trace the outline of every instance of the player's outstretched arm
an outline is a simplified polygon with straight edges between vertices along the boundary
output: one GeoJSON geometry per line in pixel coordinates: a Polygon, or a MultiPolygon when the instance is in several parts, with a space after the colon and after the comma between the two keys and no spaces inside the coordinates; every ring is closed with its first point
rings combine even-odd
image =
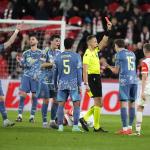
{"type": "Polygon", "coordinates": [[[99,50],[101,50],[105,47],[106,47],[108,42],[109,36],[109,32],[111,31],[112,25],[111,21],[108,20],[108,18],[106,19],[107,23],[107,31],[105,31],[105,34],[100,42],[98,46],[99,46],[99,50]]]}
{"type": "Polygon", "coordinates": [[[105,66],[106,68],[110,69],[113,73],[118,74],[119,72],[119,67],[115,66],[111,66],[106,63],[105,66]]]}
{"type": "Polygon", "coordinates": [[[141,97],[144,101],[145,99],[145,94],[144,93],[147,79],[147,73],[142,73],[142,88],[141,97]]]}
{"type": "Polygon", "coordinates": [[[47,62],[45,64],[44,62],[41,66],[41,68],[51,68],[54,64],[55,63],[47,62]]]}
{"type": "Polygon", "coordinates": [[[87,64],[83,64],[83,77],[84,85],[86,86],[86,90],[89,91],[90,91],[90,89],[88,83],[88,65],[87,64]]]}
{"type": "Polygon", "coordinates": [[[8,48],[12,43],[14,43],[15,40],[17,36],[23,25],[23,23],[19,24],[16,26],[16,28],[14,32],[8,41],[4,43],[4,49],[8,48]]]}

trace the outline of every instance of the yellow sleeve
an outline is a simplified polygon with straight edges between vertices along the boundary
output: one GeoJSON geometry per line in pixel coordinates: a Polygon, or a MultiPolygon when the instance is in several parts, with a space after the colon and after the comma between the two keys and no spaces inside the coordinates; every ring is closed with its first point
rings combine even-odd
{"type": "Polygon", "coordinates": [[[87,64],[88,66],[90,58],[89,57],[88,53],[85,53],[83,57],[83,64],[87,64]]]}

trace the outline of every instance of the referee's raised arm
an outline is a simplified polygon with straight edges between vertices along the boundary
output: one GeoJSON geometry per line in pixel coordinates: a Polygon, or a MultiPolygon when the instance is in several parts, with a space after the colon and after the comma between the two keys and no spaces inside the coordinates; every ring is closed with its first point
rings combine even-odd
{"type": "Polygon", "coordinates": [[[99,43],[98,46],[100,51],[101,50],[105,47],[108,45],[107,44],[109,37],[112,26],[112,24],[109,20],[109,22],[107,22],[107,31],[105,31],[105,33],[102,39],[99,43]]]}

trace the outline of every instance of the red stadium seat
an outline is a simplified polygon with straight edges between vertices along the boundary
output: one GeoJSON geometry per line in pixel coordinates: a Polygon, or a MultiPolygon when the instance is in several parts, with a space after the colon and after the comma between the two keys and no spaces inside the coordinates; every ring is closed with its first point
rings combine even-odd
{"type": "Polygon", "coordinates": [[[26,16],[24,16],[20,19],[27,20],[34,20],[36,19],[32,16],[28,15],[26,16]]]}
{"type": "Polygon", "coordinates": [[[140,6],[141,11],[145,12],[149,12],[147,11],[150,10],[150,4],[144,4],[140,6]]]}
{"type": "Polygon", "coordinates": [[[71,18],[70,18],[68,22],[69,25],[77,25],[81,26],[82,24],[82,19],[80,17],[76,16],[75,16],[71,18]]]}
{"type": "Polygon", "coordinates": [[[54,20],[58,21],[62,20],[63,16],[59,16],[55,17],[49,20],[54,20]]]}
{"type": "Polygon", "coordinates": [[[7,6],[8,2],[8,0],[1,0],[0,3],[0,13],[3,13],[7,6]]]}
{"type": "Polygon", "coordinates": [[[112,3],[108,5],[108,9],[113,15],[119,6],[119,4],[115,2],[112,3]]]}

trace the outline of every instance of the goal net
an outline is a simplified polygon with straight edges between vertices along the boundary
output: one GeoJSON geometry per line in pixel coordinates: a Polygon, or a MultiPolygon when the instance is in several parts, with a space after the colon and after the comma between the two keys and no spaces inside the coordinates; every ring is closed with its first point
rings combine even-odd
{"type": "Polygon", "coordinates": [[[10,37],[14,31],[18,23],[24,23],[23,27],[17,37],[17,38],[13,44],[6,50],[2,53],[0,55],[0,66],[1,64],[0,71],[0,78],[3,79],[1,78],[19,79],[22,71],[20,67],[18,65],[17,67],[16,59],[16,55],[20,55],[26,50],[29,48],[29,35],[33,33],[38,35],[37,36],[39,41],[38,48],[43,49],[50,46],[50,42],[49,39],[51,35],[55,34],[59,34],[61,39],[61,41],[60,48],[62,52],[64,49],[64,41],[65,37],[69,36],[70,38],[70,33],[72,33],[72,31],[77,34],[80,29],[79,27],[72,26],[66,25],[66,22],[62,20],[63,21],[49,21],[29,20],[14,20],[0,19],[0,44],[6,42],[10,37]]]}

